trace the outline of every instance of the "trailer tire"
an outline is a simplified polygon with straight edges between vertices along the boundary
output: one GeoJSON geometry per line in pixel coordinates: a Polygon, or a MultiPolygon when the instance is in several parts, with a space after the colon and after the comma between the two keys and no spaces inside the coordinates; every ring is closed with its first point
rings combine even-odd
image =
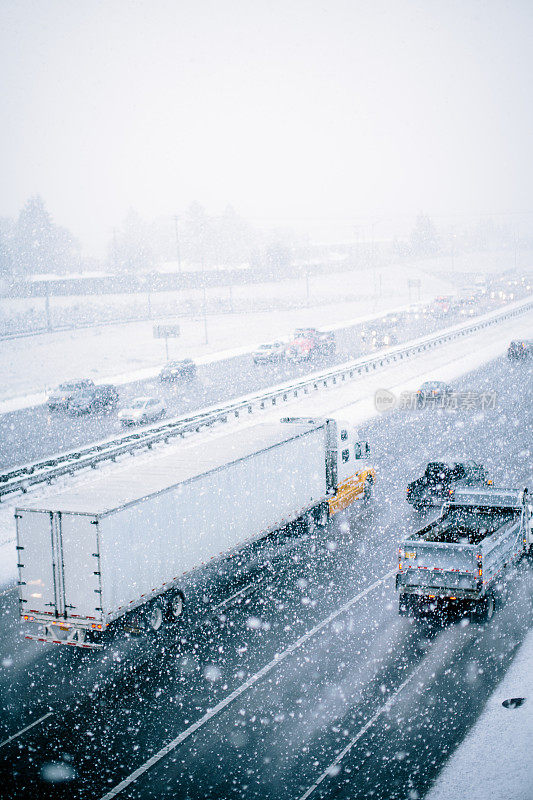
{"type": "Polygon", "coordinates": [[[151,633],[158,633],[163,626],[164,620],[164,608],[160,602],[156,602],[151,604],[146,610],[145,615],[145,623],[147,630],[151,633]]]}
{"type": "Polygon", "coordinates": [[[166,619],[171,622],[177,622],[183,615],[185,602],[185,598],[182,592],[178,591],[171,594],[166,605],[166,619]]]}

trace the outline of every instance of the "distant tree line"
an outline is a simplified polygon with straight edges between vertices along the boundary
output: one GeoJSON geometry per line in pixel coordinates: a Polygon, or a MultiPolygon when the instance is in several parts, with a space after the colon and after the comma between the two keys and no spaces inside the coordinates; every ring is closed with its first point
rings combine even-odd
{"type": "Polygon", "coordinates": [[[218,267],[230,269],[244,265],[269,273],[281,273],[290,266],[292,249],[298,241],[290,231],[279,230],[268,233],[257,230],[229,205],[221,215],[210,215],[200,203],[192,203],[182,215],[158,219],[150,223],[144,221],[136,211],[130,210],[121,225],[116,227],[108,246],[108,262],[113,272],[129,272],[150,271],[163,262],[175,262],[184,268],[188,265],[197,269],[218,267]]]}
{"type": "Polygon", "coordinates": [[[65,228],[54,223],[40,196],[33,196],[26,201],[16,220],[0,217],[0,275],[7,277],[22,277],[37,273],[63,273],[76,271],[80,265],[80,246],[75,237],[65,228]]]}
{"type": "Polygon", "coordinates": [[[0,217],[0,277],[21,278],[36,274],[65,274],[96,267],[115,273],[138,273],[156,271],[162,262],[180,262],[185,270],[189,264],[197,269],[218,267],[229,269],[244,265],[271,275],[281,275],[290,268],[292,248],[298,243],[291,231],[279,230],[267,232],[257,230],[230,206],[219,216],[209,215],[202,205],[194,202],[181,216],[161,218],[148,223],[132,208],[121,223],[114,228],[107,249],[107,257],[98,264],[82,257],[79,243],[68,229],[55,224],[40,195],[27,199],[16,220],[0,217]]]}
{"type": "Polygon", "coordinates": [[[484,217],[474,224],[463,225],[458,223],[437,229],[432,219],[428,215],[420,213],[417,217],[410,234],[406,240],[396,239],[393,243],[393,249],[396,255],[406,257],[425,258],[441,255],[454,255],[464,252],[484,252],[511,249],[515,247],[520,239],[524,246],[531,247],[531,236],[524,230],[519,238],[517,223],[510,222],[498,222],[490,217],[484,217]]]}

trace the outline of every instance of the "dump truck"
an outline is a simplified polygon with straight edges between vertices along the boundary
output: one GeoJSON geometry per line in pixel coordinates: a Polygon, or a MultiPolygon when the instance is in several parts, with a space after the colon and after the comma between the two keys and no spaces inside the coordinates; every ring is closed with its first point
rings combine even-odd
{"type": "Polygon", "coordinates": [[[528,491],[490,487],[455,489],[437,519],[406,538],[399,546],[399,564],[395,585],[399,593],[399,614],[413,616],[439,614],[446,610],[458,610],[476,620],[487,620],[493,616],[495,605],[495,585],[506,568],[531,551],[533,540],[531,526],[531,506],[528,502],[528,491]]]}
{"type": "Polygon", "coordinates": [[[453,488],[463,487],[473,485],[485,484],[488,479],[487,470],[480,464],[472,460],[446,459],[448,460],[435,460],[428,463],[421,477],[409,483],[407,487],[406,500],[417,510],[440,505],[448,499],[453,488]]]}
{"type": "Polygon", "coordinates": [[[295,522],[320,525],[357,500],[368,500],[375,473],[369,465],[369,443],[356,440],[357,430],[333,419],[292,419],[275,424],[260,424],[222,435],[199,435],[147,458],[137,456],[43,499],[16,509],[19,603],[26,638],[77,647],[100,648],[118,630],[157,632],[166,623],[175,623],[183,612],[194,577],[207,565],[236,557],[247,545],[295,522]]]}

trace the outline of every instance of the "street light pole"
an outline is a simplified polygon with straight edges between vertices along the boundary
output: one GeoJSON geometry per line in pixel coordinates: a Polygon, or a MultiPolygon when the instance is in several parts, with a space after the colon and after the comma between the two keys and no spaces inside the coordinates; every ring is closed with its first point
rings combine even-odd
{"type": "Polygon", "coordinates": [[[176,242],[176,251],[178,270],[178,274],[182,273],[181,272],[181,261],[180,246],[179,237],[178,220],[178,216],[174,215],[173,219],[174,219],[175,230],[176,242]]]}

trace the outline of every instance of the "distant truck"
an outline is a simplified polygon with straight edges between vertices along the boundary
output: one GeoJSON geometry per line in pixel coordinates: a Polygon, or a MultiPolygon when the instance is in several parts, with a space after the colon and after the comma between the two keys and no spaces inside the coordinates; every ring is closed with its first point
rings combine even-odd
{"type": "Polygon", "coordinates": [[[483,484],[487,482],[487,472],[481,464],[471,460],[453,461],[436,461],[428,463],[422,476],[407,485],[406,500],[417,510],[442,504],[450,497],[450,493],[453,488],[483,484]]]}
{"type": "Polygon", "coordinates": [[[294,361],[303,361],[310,360],[316,356],[334,355],[336,349],[336,345],[334,333],[330,332],[323,332],[313,328],[300,328],[295,330],[293,337],[287,346],[286,351],[286,359],[294,361]]]}
{"type": "Polygon", "coordinates": [[[401,542],[399,549],[399,566],[395,585],[399,593],[399,610],[402,615],[431,615],[454,609],[470,614],[471,619],[481,621],[491,619],[495,606],[495,584],[505,568],[517,561],[525,553],[531,553],[533,540],[531,512],[527,489],[518,490],[490,487],[454,490],[449,502],[445,504],[438,518],[401,542]]]}
{"type": "Polygon", "coordinates": [[[223,561],[239,565],[245,545],[293,523],[320,525],[355,501],[369,500],[375,475],[368,462],[369,444],[356,440],[356,430],[332,419],[288,419],[276,424],[262,424],[214,438],[201,438],[139,463],[136,458],[74,487],[16,510],[20,616],[38,632],[28,631],[26,638],[68,646],[100,649],[115,630],[157,632],[165,623],[175,624],[188,602],[195,608],[194,582],[207,565],[223,561]]]}

